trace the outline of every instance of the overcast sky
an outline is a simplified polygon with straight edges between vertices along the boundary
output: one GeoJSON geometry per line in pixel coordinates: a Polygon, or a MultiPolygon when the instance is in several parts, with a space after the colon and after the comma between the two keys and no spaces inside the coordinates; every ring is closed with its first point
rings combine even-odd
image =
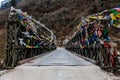
{"type": "Polygon", "coordinates": [[[0,5],[1,7],[1,2],[5,0],[0,0],[0,5]]]}
{"type": "Polygon", "coordinates": [[[3,1],[5,0],[0,0],[0,3],[3,1]]]}

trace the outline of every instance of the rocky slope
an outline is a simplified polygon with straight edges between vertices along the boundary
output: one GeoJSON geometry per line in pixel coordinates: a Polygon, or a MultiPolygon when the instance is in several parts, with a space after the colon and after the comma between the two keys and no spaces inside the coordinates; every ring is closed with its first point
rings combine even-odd
{"type": "Polygon", "coordinates": [[[54,31],[57,36],[57,39],[64,39],[65,36],[71,34],[74,27],[79,24],[80,20],[82,16],[88,16],[86,15],[91,14],[99,12],[103,10],[112,8],[119,5],[119,0],[108,0],[110,1],[102,0],[34,0],[32,1],[26,0],[23,6],[23,3],[18,6],[23,9],[23,10],[28,12],[28,13],[32,15],[37,19],[44,23],[45,24],[54,31]]]}

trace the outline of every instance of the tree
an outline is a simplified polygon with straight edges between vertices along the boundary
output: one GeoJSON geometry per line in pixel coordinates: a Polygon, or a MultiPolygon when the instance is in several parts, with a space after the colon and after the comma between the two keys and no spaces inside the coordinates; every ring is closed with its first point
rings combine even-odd
{"type": "Polygon", "coordinates": [[[11,4],[14,8],[16,5],[16,0],[11,0],[11,4]]]}

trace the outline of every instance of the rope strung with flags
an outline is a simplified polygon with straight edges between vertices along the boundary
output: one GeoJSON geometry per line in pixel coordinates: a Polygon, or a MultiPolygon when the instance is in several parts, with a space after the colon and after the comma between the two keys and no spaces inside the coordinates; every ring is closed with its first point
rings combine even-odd
{"type": "Polygon", "coordinates": [[[83,21],[85,22],[83,23],[90,22],[92,19],[92,21],[101,20],[108,20],[109,21],[109,25],[114,26],[112,27],[120,28],[120,20],[119,22],[120,16],[120,9],[118,6],[117,8],[113,8],[109,10],[105,10],[99,13],[87,16],[83,21]]]}
{"type": "Polygon", "coordinates": [[[75,32],[66,44],[66,49],[74,51],[81,54],[82,55],[86,57],[88,57],[95,60],[99,62],[100,65],[105,66],[114,67],[114,68],[116,67],[117,57],[118,56],[120,55],[116,50],[110,43],[112,40],[111,41],[110,37],[109,32],[110,34],[109,28],[114,28],[112,27],[120,28],[120,8],[112,8],[114,9],[106,10],[105,10],[101,12],[96,14],[90,15],[84,18],[83,16],[81,20],[81,21],[77,27],[78,30],[75,32]]]}
{"type": "Polygon", "coordinates": [[[54,43],[56,38],[53,32],[50,30],[43,24],[36,20],[31,17],[33,16],[30,16],[26,13],[28,12],[24,12],[20,9],[16,9],[12,7],[11,6],[11,11],[10,11],[8,19],[10,20],[13,16],[16,16],[20,21],[21,25],[20,30],[18,30],[17,38],[19,42],[19,44],[26,47],[27,48],[38,48],[42,46],[40,45],[48,46],[46,45],[50,44],[50,42],[53,42],[54,43]],[[41,32],[38,32],[38,30],[41,26],[42,27],[46,29],[46,31],[51,33],[51,36],[49,36],[45,37],[44,34],[42,34],[41,35],[42,29],[41,32]]]}
{"type": "Polygon", "coordinates": [[[114,9],[106,10],[105,10],[99,13],[87,16],[86,18],[82,17],[82,19],[78,26],[77,27],[79,31],[77,32],[80,33],[78,32],[82,33],[81,43],[80,46],[83,47],[84,47],[84,45],[94,44],[96,41],[100,40],[104,42],[105,41],[109,42],[110,40],[109,33],[109,29],[107,28],[112,27],[120,28],[120,20],[119,22],[120,18],[120,8],[112,8],[114,9]]]}

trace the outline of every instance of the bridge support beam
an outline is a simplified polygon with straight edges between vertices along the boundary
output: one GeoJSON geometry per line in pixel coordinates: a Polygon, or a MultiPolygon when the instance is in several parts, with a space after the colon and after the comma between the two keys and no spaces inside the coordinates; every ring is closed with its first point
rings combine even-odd
{"type": "Polygon", "coordinates": [[[17,61],[18,50],[17,49],[18,46],[17,47],[17,43],[18,45],[16,36],[17,35],[17,31],[19,27],[19,21],[8,21],[7,28],[7,40],[6,47],[6,51],[4,57],[5,55],[4,60],[3,68],[12,68],[16,65],[17,61]]]}

